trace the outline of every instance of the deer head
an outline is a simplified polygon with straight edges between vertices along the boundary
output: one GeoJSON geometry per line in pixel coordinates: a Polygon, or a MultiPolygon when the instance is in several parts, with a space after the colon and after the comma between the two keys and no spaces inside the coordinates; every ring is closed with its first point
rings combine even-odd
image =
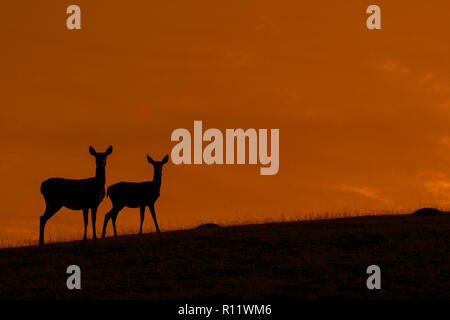
{"type": "Polygon", "coordinates": [[[90,145],[89,150],[90,154],[94,156],[96,160],[96,164],[98,168],[99,167],[105,168],[106,164],[106,160],[108,156],[112,153],[112,146],[108,147],[109,148],[105,151],[107,152],[100,153],[96,152],[94,148],[91,146],[90,145]]]}
{"type": "Polygon", "coordinates": [[[168,162],[169,156],[167,155],[164,157],[162,161],[155,161],[148,155],[147,154],[147,159],[149,163],[153,165],[154,169],[154,176],[157,177],[161,177],[162,173],[162,168],[164,164],[168,162]]]}

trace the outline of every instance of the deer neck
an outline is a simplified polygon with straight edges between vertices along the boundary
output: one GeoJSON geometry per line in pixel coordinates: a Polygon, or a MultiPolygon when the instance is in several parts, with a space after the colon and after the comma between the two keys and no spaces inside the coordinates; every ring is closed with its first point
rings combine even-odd
{"type": "Polygon", "coordinates": [[[161,182],[162,174],[157,174],[155,173],[153,178],[153,182],[157,189],[160,190],[161,184],[161,182]]]}
{"type": "Polygon", "coordinates": [[[103,187],[105,186],[105,168],[103,167],[97,166],[96,171],[96,175],[95,177],[98,184],[103,187]]]}

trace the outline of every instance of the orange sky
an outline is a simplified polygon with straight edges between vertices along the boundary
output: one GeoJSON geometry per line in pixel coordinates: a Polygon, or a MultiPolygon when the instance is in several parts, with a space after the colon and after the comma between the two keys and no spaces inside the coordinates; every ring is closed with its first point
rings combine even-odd
{"type": "MultiPolygon", "coordinates": [[[[0,210],[0,240],[37,239],[39,218],[45,207],[39,189],[40,183],[50,177],[87,178],[95,174],[95,163],[88,151],[89,144],[103,152],[110,144],[115,148],[107,164],[107,185],[120,181],[143,181],[152,178],[153,172],[145,157],[146,153],[159,160],[172,149],[171,132],[178,127],[192,130],[193,120],[202,120],[204,128],[280,128],[280,172],[274,176],[259,176],[259,165],[227,166],[176,166],[170,162],[164,169],[161,194],[156,210],[162,230],[193,226],[202,222],[229,223],[243,221],[260,221],[324,211],[393,209],[402,210],[424,206],[450,207],[450,52],[449,29],[450,1],[205,1],[55,1],[0,1],[0,118],[1,124],[0,191],[2,202],[0,210]],[[366,6],[377,3],[382,9],[382,31],[370,31],[365,27],[366,6]],[[66,27],[66,7],[77,3],[82,9],[82,31],[69,31],[66,27]]],[[[45,235],[50,239],[80,237],[83,229],[82,214],[63,209],[48,222],[45,235]]],[[[119,232],[138,232],[138,209],[128,209],[120,214],[118,220],[119,232]]],[[[106,198],[98,210],[98,231],[111,202],[106,198]]],[[[153,223],[147,214],[143,232],[154,231],[153,223]]]]}

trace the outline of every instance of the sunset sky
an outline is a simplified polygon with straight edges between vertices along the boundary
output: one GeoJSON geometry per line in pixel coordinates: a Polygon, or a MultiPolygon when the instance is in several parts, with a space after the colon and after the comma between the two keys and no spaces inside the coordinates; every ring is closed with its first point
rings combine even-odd
{"type": "MultiPolygon", "coordinates": [[[[164,167],[160,200],[155,205],[161,230],[189,227],[208,222],[229,223],[252,222],[304,216],[313,213],[352,211],[412,210],[424,206],[450,208],[450,50],[449,32],[450,2],[445,0],[415,1],[205,1],[136,1],[62,1],[0,0],[0,133],[0,191],[2,202],[0,209],[0,241],[37,239],[39,223],[45,204],[39,189],[41,182],[50,177],[85,178],[95,175],[95,162],[88,150],[90,145],[102,152],[110,145],[115,147],[106,167],[107,185],[122,181],[152,180],[153,172],[144,155],[160,160],[176,145],[170,139],[172,131],[178,128],[193,130],[193,120],[202,120],[204,129],[211,128],[280,128],[280,169],[276,176],[260,176],[259,165],[174,165],[171,161],[164,167]],[[66,27],[66,9],[71,3],[81,6],[82,30],[69,31],[66,27]],[[371,31],[366,28],[366,7],[377,3],[381,8],[382,29],[371,31]]],[[[46,224],[47,239],[81,237],[83,229],[82,213],[63,209],[46,224]]],[[[125,209],[118,217],[119,232],[138,232],[139,209],[125,209]]],[[[97,226],[99,236],[104,215],[112,205],[106,198],[98,209],[97,226]]],[[[155,231],[151,216],[147,213],[143,232],[155,231]]]]}

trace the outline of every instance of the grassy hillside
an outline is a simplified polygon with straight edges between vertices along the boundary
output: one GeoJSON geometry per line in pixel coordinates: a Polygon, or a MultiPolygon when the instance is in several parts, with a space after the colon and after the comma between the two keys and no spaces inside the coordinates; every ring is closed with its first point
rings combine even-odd
{"type": "Polygon", "coordinates": [[[29,247],[5,249],[0,249],[0,299],[6,299],[117,299],[204,299],[237,298],[260,299],[268,298],[283,299],[314,299],[318,298],[367,299],[450,298],[450,216],[393,216],[364,217],[314,221],[277,223],[155,233],[139,236],[135,235],[94,241],[83,241],[49,244],[44,247],[29,247]],[[66,287],[66,267],[72,264],[80,265],[82,272],[82,290],[69,291],[66,287]],[[382,290],[367,290],[366,285],[366,267],[373,264],[379,265],[382,273],[381,280],[382,290]]]}

